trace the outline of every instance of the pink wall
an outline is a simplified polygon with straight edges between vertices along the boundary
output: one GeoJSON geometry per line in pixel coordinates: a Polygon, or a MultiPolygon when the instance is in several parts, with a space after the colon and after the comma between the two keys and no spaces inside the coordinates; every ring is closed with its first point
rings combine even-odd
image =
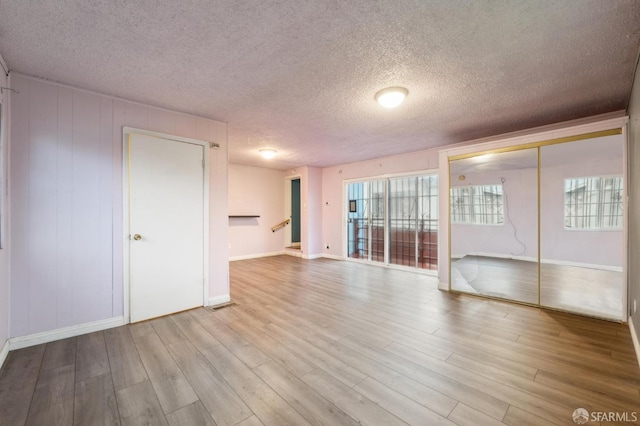
{"type": "Polygon", "coordinates": [[[356,179],[363,179],[393,174],[410,173],[428,170],[437,173],[438,163],[438,149],[431,149],[407,154],[329,167],[322,169],[322,252],[326,255],[344,258],[343,237],[344,228],[343,207],[343,188],[345,180],[356,179]],[[330,249],[326,249],[325,244],[330,244],[330,249]]]}
{"type": "Polygon", "coordinates": [[[229,215],[259,215],[259,218],[243,219],[229,218],[229,247],[231,260],[265,254],[270,254],[282,252],[285,246],[285,234],[283,230],[272,232],[271,227],[280,222],[286,217],[282,201],[284,197],[284,171],[248,166],[229,164],[229,215]]]}
{"type": "Polygon", "coordinates": [[[210,150],[210,297],[228,295],[227,198],[227,124],[173,112],[51,83],[25,76],[14,75],[11,84],[21,93],[12,97],[11,121],[10,190],[11,244],[11,336],[16,337],[123,315],[122,128],[126,126],[220,143],[220,148],[210,150]]]}
{"type": "Polygon", "coordinates": [[[317,167],[308,167],[306,183],[300,182],[306,188],[302,191],[301,200],[304,211],[306,207],[307,214],[306,249],[303,249],[308,256],[314,256],[322,254],[323,250],[322,237],[322,216],[323,212],[322,201],[322,169],[317,167]]]}
{"type": "MultiPolygon", "coordinates": [[[[0,253],[0,367],[3,362],[2,350],[9,337],[9,282],[8,269],[9,251],[9,239],[7,235],[8,228],[7,224],[8,200],[6,197],[7,167],[6,157],[8,152],[9,104],[10,92],[5,92],[0,95],[0,102],[2,105],[2,114],[0,126],[0,145],[1,149],[0,158],[2,165],[0,169],[3,173],[0,177],[0,246],[1,244],[0,253]]],[[[0,68],[0,86],[5,87],[9,87],[9,83],[5,73],[0,68]]],[[[2,57],[0,57],[0,62],[4,63],[2,57]]]]}

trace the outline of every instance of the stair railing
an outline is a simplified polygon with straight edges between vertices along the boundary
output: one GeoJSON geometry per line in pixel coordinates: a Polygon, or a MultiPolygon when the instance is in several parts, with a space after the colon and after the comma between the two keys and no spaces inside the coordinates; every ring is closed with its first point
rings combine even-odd
{"type": "Polygon", "coordinates": [[[292,219],[288,218],[284,220],[271,228],[272,232],[276,232],[275,231],[284,227],[288,224],[289,224],[291,220],[292,219]]]}

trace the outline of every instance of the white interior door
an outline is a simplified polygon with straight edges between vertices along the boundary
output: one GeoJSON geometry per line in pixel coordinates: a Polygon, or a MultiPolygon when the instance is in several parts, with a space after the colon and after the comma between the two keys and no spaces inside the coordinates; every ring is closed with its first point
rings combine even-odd
{"type": "Polygon", "coordinates": [[[164,315],[203,305],[203,288],[205,280],[204,235],[205,231],[204,216],[204,145],[160,138],[144,134],[130,133],[128,138],[129,230],[129,287],[130,321],[135,322],[164,315]]]}

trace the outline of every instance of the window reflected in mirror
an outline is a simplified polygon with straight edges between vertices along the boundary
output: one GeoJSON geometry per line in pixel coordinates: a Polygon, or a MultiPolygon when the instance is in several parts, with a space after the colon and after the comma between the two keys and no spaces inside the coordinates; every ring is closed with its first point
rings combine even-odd
{"type": "Polygon", "coordinates": [[[449,160],[450,205],[450,277],[452,290],[521,302],[613,320],[622,320],[625,305],[624,278],[625,228],[624,135],[610,133],[606,136],[554,144],[544,144],[529,148],[449,160]]]}
{"type": "Polygon", "coordinates": [[[603,318],[621,320],[623,311],[623,276],[624,236],[623,232],[624,204],[623,159],[624,141],[622,134],[540,147],[541,161],[541,305],[603,318]]]}

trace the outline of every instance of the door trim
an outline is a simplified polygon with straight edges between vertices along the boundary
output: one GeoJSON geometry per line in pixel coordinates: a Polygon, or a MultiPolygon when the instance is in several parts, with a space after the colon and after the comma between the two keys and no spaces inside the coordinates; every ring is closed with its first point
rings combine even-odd
{"type": "Polygon", "coordinates": [[[209,166],[210,160],[209,155],[211,146],[210,142],[140,129],[129,127],[123,127],[123,164],[123,224],[122,228],[123,260],[123,315],[125,324],[130,323],[130,283],[129,270],[130,266],[129,239],[130,232],[129,225],[130,214],[129,209],[129,138],[130,134],[141,134],[176,142],[183,142],[203,146],[203,157],[204,161],[203,174],[203,230],[204,234],[203,243],[203,302],[202,306],[207,306],[209,301],[209,223],[210,219],[209,212],[209,166]]]}
{"type": "MultiPolygon", "coordinates": [[[[292,181],[296,179],[300,179],[301,183],[301,192],[302,190],[302,174],[293,174],[293,175],[285,177],[284,182],[284,214],[283,218],[287,218],[291,219],[291,214],[292,205],[291,201],[292,195],[291,189],[292,181]]],[[[285,225],[284,230],[284,248],[292,245],[292,226],[286,227],[285,225]]],[[[301,233],[300,237],[301,249],[302,251],[302,241],[303,237],[302,232],[302,205],[301,208],[301,233]]],[[[287,250],[283,248],[285,251],[287,250]]]]}

